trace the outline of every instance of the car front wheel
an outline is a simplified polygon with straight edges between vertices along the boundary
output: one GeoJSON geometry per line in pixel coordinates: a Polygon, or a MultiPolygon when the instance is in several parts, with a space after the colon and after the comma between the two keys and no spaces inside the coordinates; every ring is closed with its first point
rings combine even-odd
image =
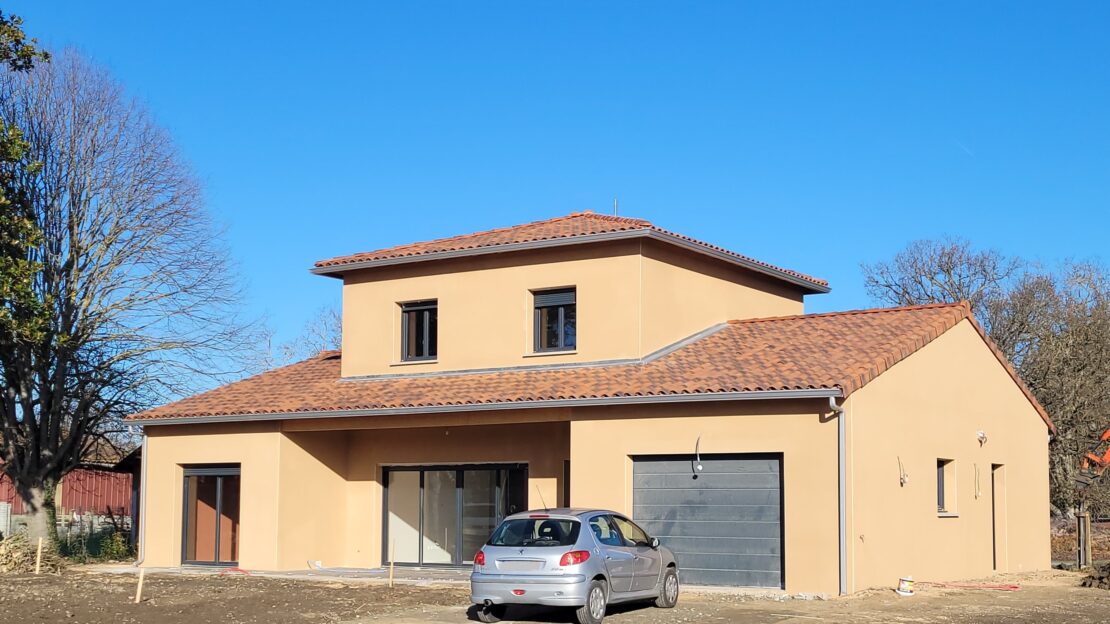
{"type": "Polygon", "coordinates": [[[599,580],[592,580],[588,588],[585,604],[577,609],[576,614],[577,620],[579,624],[601,624],[604,617],[607,605],[607,589],[605,583],[599,580]]]}
{"type": "Polygon", "coordinates": [[[661,582],[659,595],[655,602],[655,606],[661,608],[672,608],[677,604],[679,592],[679,581],[677,573],[674,567],[668,567],[661,582]]]}

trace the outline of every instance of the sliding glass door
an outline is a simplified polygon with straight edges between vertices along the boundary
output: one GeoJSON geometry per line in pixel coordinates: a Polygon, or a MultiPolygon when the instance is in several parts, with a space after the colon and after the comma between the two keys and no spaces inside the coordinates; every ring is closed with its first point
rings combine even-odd
{"type": "Polygon", "coordinates": [[[182,560],[184,564],[234,565],[238,560],[240,497],[240,475],[238,466],[210,466],[185,468],[184,485],[182,560]]]}
{"type": "Polygon", "coordinates": [[[383,563],[388,563],[391,555],[398,564],[423,565],[462,565],[471,561],[473,556],[504,517],[526,509],[527,471],[525,465],[393,467],[384,469],[384,482],[386,486],[383,552],[383,563]]]}

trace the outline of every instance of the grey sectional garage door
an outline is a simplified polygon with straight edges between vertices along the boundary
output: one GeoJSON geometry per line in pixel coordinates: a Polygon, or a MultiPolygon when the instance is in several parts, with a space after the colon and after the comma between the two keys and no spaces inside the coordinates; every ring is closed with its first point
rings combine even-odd
{"type": "Polygon", "coordinates": [[[682,582],[690,584],[766,587],[783,587],[781,479],[781,455],[703,455],[700,460],[704,470],[696,471],[692,456],[634,457],[634,485],[633,520],[677,554],[682,582]]]}

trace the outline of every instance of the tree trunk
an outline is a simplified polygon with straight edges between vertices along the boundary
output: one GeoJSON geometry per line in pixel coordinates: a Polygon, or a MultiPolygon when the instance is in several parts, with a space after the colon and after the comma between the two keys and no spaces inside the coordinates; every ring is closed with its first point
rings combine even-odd
{"type": "Polygon", "coordinates": [[[41,537],[49,543],[57,543],[57,535],[55,500],[55,484],[48,483],[38,487],[34,487],[29,490],[29,497],[24,502],[30,513],[30,518],[27,525],[29,537],[34,541],[41,537]]]}

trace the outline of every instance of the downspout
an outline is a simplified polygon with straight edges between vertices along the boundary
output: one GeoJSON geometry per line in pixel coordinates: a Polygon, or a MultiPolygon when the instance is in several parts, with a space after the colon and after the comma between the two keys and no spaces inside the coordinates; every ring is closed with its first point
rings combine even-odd
{"type": "Polygon", "coordinates": [[[836,403],[836,397],[829,397],[829,407],[837,415],[838,445],[838,487],[839,491],[838,502],[839,526],[839,594],[843,596],[847,595],[847,528],[846,517],[847,513],[846,486],[846,414],[844,408],[836,403]]]}
{"type": "Polygon", "coordinates": [[[148,487],[147,473],[148,465],[147,442],[148,438],[144,427],[141,450],[140,483],[139,523],[138,540],[138,557],[134,565],[137,567],[143,565],[145,558],[146,503],[146,495],[148,487]]]}

